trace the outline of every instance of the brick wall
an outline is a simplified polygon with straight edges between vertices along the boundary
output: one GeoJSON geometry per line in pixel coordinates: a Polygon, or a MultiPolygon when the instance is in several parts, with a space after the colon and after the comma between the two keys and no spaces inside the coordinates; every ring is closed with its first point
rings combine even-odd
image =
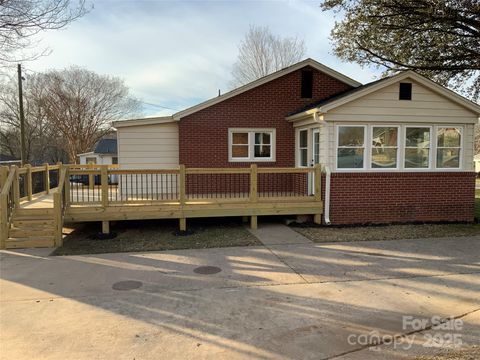
{"type": "Polygon", "coordinates": [[[179,156],[180,164],[184,164],[188,167],[247,167],[252,163],[229,163],[228,158],[228,128],[276,128],[276,162],[258,162],[259,166],[291,167],[295,165],[295,149],[294,130],[292,124],[287,122],[285,118],[289,113],[307,105],[351,88],[350,86],[313,69],[313,99],[300,99],[301,70],[296,71],[262,85],[181,119],[179,123],[179,156]]]}
{"type": "Polygon", "coordinates": [[[406,222],[437,222],[441,221],[462,222],[470,222],[474,220],[475,172],[420,172],[416,173],[396,172],[390,173],[333,173],[331,179],[330,219],[333,224],[399,223],[406,222]]]}

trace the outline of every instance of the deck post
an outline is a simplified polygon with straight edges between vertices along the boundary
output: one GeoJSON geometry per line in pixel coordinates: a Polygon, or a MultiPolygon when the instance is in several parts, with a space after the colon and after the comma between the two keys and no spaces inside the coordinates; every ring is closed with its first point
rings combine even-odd
{"type": "Polygon", "coordinates": [[[14,199],[15,207],[19,207],[20,205],[20,193],[19,174],[19,168],[15,165],[11,167],[11,171],[14,171],[15,173],[14,182],[13,180],[14,195],[14,199]]]}
{"type": "MultiPolygon", "coordinates": [[[[258,179],[258,169],[256,164],[252,164],[250,168],[250,189],[249,198],[250,202],[255,203],[258,201],[258,189],[257,185],[258,179]]],[[[251,229],[257,229],[257,217],[256,215],[252,215],[250,219],[250,225],[251,229]]]]}
{"type": "Polygon", "coordinates": [[[25,185],[27,192],[28,201],[31,201],[32,199],[33,188],[32,183],[32,174],[31,167],[30,163],[25,165],[26,169],[26,178],[25,176],[26,183],[25,185]]]}
{"type": "Polygon", "coordinates": [[[186,223],[186,218],[180,218],[179,221],[179,227],[180,231],[185,231],[187,230],[186,223]]]}
{"type": "Polygon", "coordinates": [[[44,163],[45,168],[44,181],[45,190],[46,194],[49,194],[50,192],[50,182],[49,165],[48,163],[44,163]]]}
{"type": "MultiPolygon", "coordinates": [[[[316,202],[320,202],[322,200],[321,187],[321,180],[322,172],[321,165],[317,163],[314,167],[314,197],[316,202]]],[[[321,214],[314,214],[314,223],[317,224],[321,224],[321,214]]]]}
{"type": "MultiPolygon", "coordinates": [[[[181,212],[183,216],[183,209],[185,205],[186,201],[186,173],[185,164],[184,166],[183,164],[179,166],[179,199],[181,211],[181,212]]],[[[186,231],[186,218],[182,216],[179,220],[179,227],[180,231],[186,231]]]]}
{"type": "Polygon", "coordinates": [[[8,176],[8,167],[5,166],[1,166],[0,169],[0,192],[1,190],[5,184],[8,176]]]}
{"type": "Polygon", "coordinates": [[[101,165],[101,199],[102,205],[105,209],[108,205],[108,165],[101,165]]]}
{"type": "Polygon", "coordinates": [[[0,249],[5,249],[6,247],[6,241],[8,237],[8,229],[9,223],[8,225],[7,210],[8,205],[7,202],[7,194],[0,194],[0,249]]]}
{"type": "Polygon", "coordinates": [[[250,219],[250,227],[252,230],[256,230],[258,226],[257,220],[257,216],[256,215],[252,215],[250,219]]]}
{"type": "Polygon", "coordinates": [[[65,174],[66,172],[65,179],[65,185],[64,183],[65,191],[64,189],[65,193],[64,198],[63,200],[65,205],[65,208],[69,207],[70,203],[70,170],[68,166],[65,166],[65,174]]]}
{"type": "Polygon", "coordinates": [[[62,216],[61,195],[58,191],[58,190],[53,193],[54,206],[55,222],[56,233],[55,231],[55,247],[59,247],[63,245],[63,235],[62,216]]]}
{"type": "Polygon", "coordinates": [[[102,221],[102,233],[105,234],[109,234],[110,232],[110,228],[109,221],[102,221]]]}

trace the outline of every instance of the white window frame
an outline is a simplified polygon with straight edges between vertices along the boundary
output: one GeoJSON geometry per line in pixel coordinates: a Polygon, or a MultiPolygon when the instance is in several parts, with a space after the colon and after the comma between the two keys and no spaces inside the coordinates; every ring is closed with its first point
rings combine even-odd
{"type": "Polygon", "coordinates": [[[276,129],[272,128],[228,128],[228,156],[229,162],[275,162],[276,154],[276,129]],[[254,157],[255,139],[255,133],[270,133],[271,139],[271,145],[270,143],[271,156],[267,158],[267,157],[254,157]],[[248,157],[239,158],[237,157],[232,157],[233,133],[248,133],[248,157]]]}
{"type": "Polygon", "coordinates": [[[464,140],[464,127],[459,125],[450,125],[437,125],[434,127],[435,139],[435,152],[434,157],[435,165],[435,169],[439,171],[457,171],[462,169],[463,167],[464,140]],[[437,159],[438,157],[438,149],[453,148],[458,148],[456,147],[438,147],[438,128],[457,128],[460,132],[461,140],[460,138],[459,155],[459,166],[455,168],[448,168],[438,167],[437,159]]]}
{"type": "MultiPolygon", "coordinates": [[[[401,145],[402,133],[402,128],[400,125],[380,124],[373,124],[368,126],[370,129],[369,133],[368,146],[369,150],[368,155],[368,169],[374,171],[382,171],[380,172],[388,171],[392,171],[399,170],[401,167],[400,161],[403,160],[400,155],[402,147],[401,145]],[[396,167],[392,168],[380,168],[382,167],[376,168],[372,167],[372,152],[375,147],[372,145],[373,139],[373,128],[397,128],[397,147],[396,145],[397,152],[396,167]]],[[[387,149],[393,148],[395,147],[388,146],[387,149]]]]}
{"type": "Polygon", "coordinates": [[[304,129],[299,129],[298,132],[298,144],[297,149],[298,163],[298,167],[308,167],[309,159],[309,134],[310,132],[308,128],[304,129]],[[306,132],[307,136],[306,135],[307,142],[305,147],[301,147],[301,135],[300,135],[302,132],[306,132]],[[301,162],[301,154],[302,150],[306,150],[306,165],[302,165],[301,162]]]}
{"type": "MultiPolygon", "coordinates": [[[[417,125],[405,125],[404,127],[402,147],[403,149],[402,154],[403,152],[402,161],[402,170],[414,172],[421,171],[427,171],[433,169],[433,155],[437,156],[436,155],[436,149],[435,144],[432,140],[432,136],[434,133],[434,126],[428,125],[419,124],[417,125]],[[405,167],[406,154],[406,150],[415,147],[407,147],[406,144],[407,129],[410,128],[429,128],[430,132],[430,136],[429,157],[428,155],[429,162],[428,167],[418,168],[409,168],[405,167]]],[[[436,143],[436,137],[435,140],[436,143]]]]}
{"type": "Polygon", "coordinates": [[[361,171],[367,169],[366,164],[369,164],[369,160],[370,156],[368,155],[367,148],[367,139],[368,139],[367,135],[368,125],[354,124],[340,124],[335,127],[336,134],[335,137],[335,169],[342,171],[361,171]],[[345,146],[339,147],[339,127],[363,127],[364,129],[363,153],[364,154],[363,159],[363,168],[338,168],[338,148],[361,148],[359,147],[351,147],[345,146]]]}

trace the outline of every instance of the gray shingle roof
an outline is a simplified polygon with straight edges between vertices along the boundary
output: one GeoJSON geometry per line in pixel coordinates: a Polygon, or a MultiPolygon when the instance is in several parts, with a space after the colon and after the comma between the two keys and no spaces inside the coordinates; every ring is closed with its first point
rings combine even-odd
{"type": "Polygon", "coordinates": [[[117,139],[101,139],[96,145],[94,151],[94,153],[102,154],[106,154],[117,155],[117,139]]]}

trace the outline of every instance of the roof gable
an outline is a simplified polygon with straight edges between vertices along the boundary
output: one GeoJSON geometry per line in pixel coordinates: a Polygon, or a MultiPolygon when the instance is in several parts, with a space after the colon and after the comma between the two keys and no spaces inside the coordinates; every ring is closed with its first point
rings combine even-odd
{"type": "Polygon", "coordinates": [[[322,113],[326,113],[343,105],[361,98],[399,82],[408,79],[412,80],[416,82],[435,93],[461,106],[480,116],[480,105],[477,104],[450,90],[413,71],[409,70],[400,73],[393,76],[372,82],[333,97],[332,98],[323,100],[307,109],[302,109],[286,118],[291,121],[297,119],[309,114],[318,112],[322,113]]]}
{"type": "Polygon", "coordinates": [[[201,103],[172,115],[172,118],[177,121],[184,117],[214,105],[264,84],[305,67],[309,66],[334,78],[353,87],[358,87],[362,84],[324,65],[312,59],[309,58],[300,62],[278,71],[263,77],[240,87],[224,94],[201,103]]]}

